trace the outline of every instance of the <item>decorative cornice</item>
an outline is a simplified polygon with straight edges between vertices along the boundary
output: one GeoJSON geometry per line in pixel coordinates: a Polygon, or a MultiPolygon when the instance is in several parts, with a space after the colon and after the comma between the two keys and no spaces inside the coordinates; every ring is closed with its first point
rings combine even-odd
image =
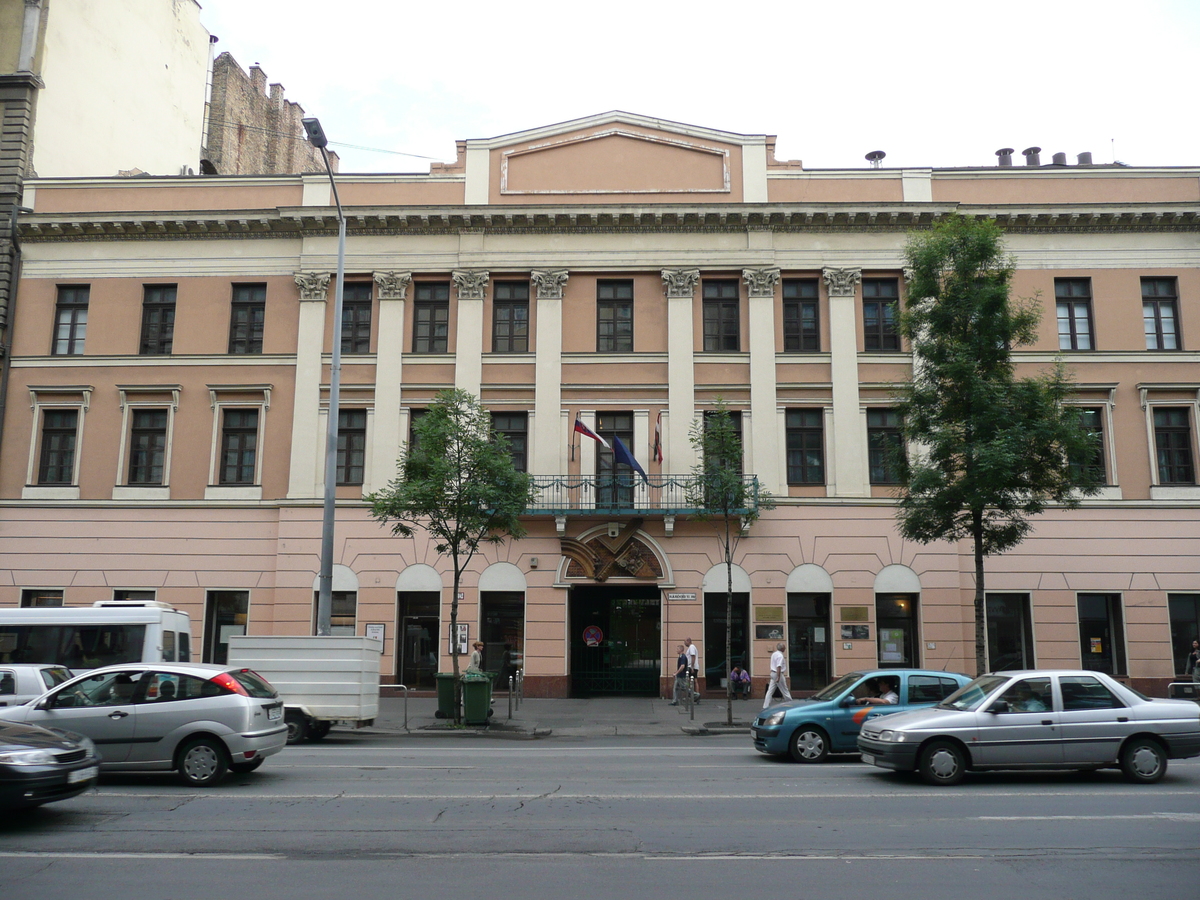
{"type": "Polygon", "coordinates": [[[323,301],[327,299],[329,284],[331,280],[331,274],[327,272],[299,272],[294,275],[295,282],[300,287],[300,301],[323,301]]]}
{"type": "Polygon", "coordinates": [[[531,275],[531,280],[536,289],[536,298],[540,300],[545,299],[562,299],[565,285],[569,277],[569,270],[532,270],[531,275]]]}
{"type": "Polygon", "coordinates": [[[490,276],[489,271],[454,270],[451,276],[455,284],[458,300],[484,300],[485,295],[490,276]]]}
{"type": "Polygon", "coordinates": [[[823,273],[823,278],[828,288],[828,292],[831,297],[855,297],[856,286],[861,280],[861,269],[855,268],[824,268],[823,273]]]}
{"type": "Polygon", "coordinates": [[[774,297],[774,288],[780,278],[780,268],[765,268],[763,269],[743,269],[743,280],[749,286],[749,298],[766,298],[770,299],[774,297]]]}
{"type": "Polygon", "coordinates": [[[390,272],[377,272],[373,273],[373,279],[379,289],[379,300],[404,300],[412,280],[412,272],[390,272]]]}
{"type": "Polygon", "coordinates": [[[698,268],[692,269],[662,269],[661,274],[664,285],[664,291],[668,299],[690,299],[694,297],[695,288],[700,276],[700,272],[698,268]]]}

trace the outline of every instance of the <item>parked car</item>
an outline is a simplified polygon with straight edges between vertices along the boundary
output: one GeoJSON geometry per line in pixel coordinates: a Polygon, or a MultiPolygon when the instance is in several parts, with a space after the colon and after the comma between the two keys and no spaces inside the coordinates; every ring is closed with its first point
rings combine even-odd
{"type": "Polygon", "coordinates": [[[98,746],[103,771],[149,771],[176,770],[185,783],[203,788],[218,783],[228,771],[247,772],[257,769],[267,757],[284,748],[288,731],[283,721],[283,704],[274,688],[249,668],[194,664],[136,663],[100,668],[67,681],[25,705],[0,709],[0,719],[74,731],[87,735],[98,746]]]}
{"type": "Polygon", "coordinates": [[[0,664],[0,707],[21,705],[40,696],[50,689],[72,677],[72,673],[65,667],[56,665],[30,664],[0,664]]]}
{"type": "Polygon", "coordinates": [[[865,721],[921,707],[931,706],[949,696],[970,680],[967,675],[931,670],[903,669],[877,669],[852,672],[839,678],[810,697],[769,707],[760,712],[751,728],[755,748],[763,753],[790,756],[794,762],[813,763],[822,761],[831,753],[855,752],[855,741],[865,721]],[[896,703],[879,703],[877,679],[883,679],[896,695],[896,703]]]}
{"type": "Polygon", "coordinates": [[[35,806],[76,796],[94,785],[97,779],[99,759],[94,743],[83,735],[52,730],[14,722],[0,722],[0,809],[9,810],[35,806]]]}
{"type": "Polygon", "coordinates": [[[1200,710],[1192,701],[1152,699],[1104,674],[1088,670],[1030,670],[982,675],[933,708],[867,723],[856,741],[865,761],[896,771],[917,771],[928,784],[949,785],[960,782],[968,770],[1011,769],[1064,769],[1085,770],[1119,767],[1128,780],[1139,783],[1157,783],[1167,772],[1168,760],[1200,756],[1200,710]]]}

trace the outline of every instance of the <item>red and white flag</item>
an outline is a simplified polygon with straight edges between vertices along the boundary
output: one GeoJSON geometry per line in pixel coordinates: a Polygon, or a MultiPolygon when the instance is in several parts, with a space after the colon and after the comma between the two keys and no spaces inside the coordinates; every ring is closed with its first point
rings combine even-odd
{"type": "Polygon", "coordinates": [[[662,426],[661,409],[657,416],[654,434],[654,441],[652,451],[652,458],[661,465],[664,458],[662,444],[662,426]]]}
{"type": "Polygon", "coordinates": [[[598,442],[606,448],[611,450],[609,443],[590,429],[581,420],[576,419],[574,425],[574,432],[581,434],[598,442]]]}

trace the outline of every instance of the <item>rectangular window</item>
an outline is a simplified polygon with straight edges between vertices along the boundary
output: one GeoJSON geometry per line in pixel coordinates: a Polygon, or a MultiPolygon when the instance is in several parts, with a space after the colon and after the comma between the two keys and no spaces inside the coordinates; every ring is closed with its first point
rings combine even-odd
{"type": "Polygon", "coordinates": [[[529,284],[518,282],[499,282],[495,284],[493,300],[493,351],[519,353],[529,352],[529,284]]]}
{"type": "Polygon", "coordinates": [[[221,440],[221,454],[219,474],[219,485],[253,485],[255,481],[259,411],[255,409],[226,408],[224,412],[221,440]]]}
{"type": "Polygon", "coordinates": [[[368,282],[344,283],[343,294],[343,307],[341,329],[341,352],[345,354],[365,354],[370,353],[372,303],[372,284],[368,282]]]}
{"type": "Polygon", "coordinates": [[[597,285],[597,351],[617,353],[633,351],[633,281],[600,281],[597,285]]]}
{"type": "Polygon", "coordinates": [[[364,481],[367,413],[365,409],[339,409],[336,467],[336,485],[361,485],[364,481]]]}
{"type": "Polygon", "coordinates": [[[416,429],[417,423],[428,410],[421,408],[415,408],[410,410],[408,452],[410,454],[416,450],[418,446],[418,433],[416,429]]]}
{"type": "Polygon", "coordinates": [[[1142,291],[1144,327],[1147,350],[1181,350],[1178,338],[1177,311],[1177,293],[1176,280],[1172,278],[1142,278],[1141,283],[1142,291]]]}
{"type": "Polygon", "coordinates": [[[424,283],[416,285],[414,305],[414,324],[413,353],[448,353],[449,283],[424,283]]]}
{"type": "Polygon", "coordinates": [[[526,472],[527,466],[528,414],[524,412],[493,412],[491,415],[493,432],[505,436],[514,467],[517,471],[526,472]]]}
{"type": "Polygon", "coordinates": [[[266,284],[234,284],[232,290],[232,296],[229,343],[228,353],[242,355],[254,355],[262,353],[266,290],[266,284]]]}
{"type": "Polygon", "coordinates": [[[897,484],[899,480],[896,455],[902,449],[902,438],[898,413],[892,409],[867,409],[867,428],[870,484],[897,484]]]}
{"type": "MultiPolygon", "coordinates": [[[[596,453],[596,501],[597,509],[620,510],[633,508],[635,474],[630,467],[617,461],[613,451],[597,444],[596,453]]],[[[628,448],[633,447],[633,436],[634,418],[632,412],[602,412],[597,414],[595,431],[609,443],[610,447],[615,447],[617,438],[628,448]]]]}
{"type": "Polygon", "coordinates": [[[823,439],[823,409],[793,409],[786,411],[787,480],[789,484],[821,484],[825,483],[823,439]]]}
{"type": "Polygon", "coordinates": [[[79,412],[74,409],[66,410],[46,409],[43,414],[41,450],[38,472],[38,485],[70,485],[74,483],[75,458],[79,412]]]}
{"type": "Polygon", "coordinates": [[[166,409],[138,409],[133,411],[130,441],[130,463],[128,481],[129,485],[162,485],[163,481],[167,439],[168,413],[166,409]]]}
{"type": "MultiPolygon", "coordinates": [[[[331,608],[330,635],[355,635],[356,631],[357,591],[331,591],[331,608]]],[[[314,624],[317,619],[319,600],[319,594],[314,591],[314,624]]]]}
{"type": "Polygon", "coordinates": [[[1120,594],[1082,593],[1077,596],[1080,643],[1081,647],[1081,668],[1103,672],[1110,675],[1126,675],[1125,637],[1120,594]]]}
{"type": "Polygon", "coordinates": [[[177,285],[145,285],[140,347],[139,354],[144,355],[168,355],[172,353],[177,291],[177,285]]]}
{"type": "Polygon", "coordinates": [[[718,281],[704,281],[703,286],[703,350],[710,352],[738,352],[740,348],[739,288],[737,280],[720,280],[718,281]]]}
{"type": "Polygon", "coordinates": [[[1171,671],[1176,674],[1176,680],[1186,680],[1191,674],[1187,668],[1193,640],[1200,638],[1200,593],[1180,593],[1167,595],[1169,614],[1173,667],[1171,671]]]}
{"type": "Polygon", "coordinates": [[[23,589],[21,593],[20,606],[24,608],[37,607],[63,607],[63,590],[43,589],[23,589]]]}
{"type": "MultiPolygon", "coordinates": [[[[742,415],[741,411],[729,410],[729,416],[738,444],[744,448],[742,437],[742,415]]],[[[743,472],[743,454],[739,454],[738,458],[726,460],[720,460],[723,466],[736,470],[739,474],[743,472]]],[[[714,414],[713,411],[704,411],[704,418],[705,428],[708,428],[714,414]]]]}
{"type": "Polygon", "coordinates": [[[876,612],[878,659],[879,667],[920,667],[919,618],[918,614],[919,594],[876,594],[876,612]]]}
{"type": "Polygon", "coordinates": [[[1055,292],[1057,303],[1057,317],[1060,349],[1079,350],[1093,350],[1091,308],[1091,285],[1088,277],[1078,279],[1055,279],[1055,292]]]}
{"type": "Polygon", "coordinates": [[[1154,411],[1154,430],[1159,484],[1166,485],[1176,484],[1185,485],[1195,484],[1189,408],[1156,407],[1154,411]]]}
{"type": "Polygon", "coordinates": [[[785,352],[815,352],[820,350],[820,339],[818,313],[818,281],[814,279],[793,279],[783,281],[783,331],[785,352]]]}
{"type": "Polygon", "coordinates": [[[1104,411],[1102,407],[1085,407],[1079,409],[1080,424],[1091,440],[1091,445],[1083,458],[1070,460],[1072,469],[1078,473],[1086,474],[1104,484],[1108,483],[1103,429],[1104,411]]]}
{"type": "Polygon", "coordinates": [[[59,286],[56,303],[54,341],[52,351],[52,355],[81,355],[84,351],[90,290],[89,286],[59,286]]]}
{"type": "Polygon", "coordinates": [[[881,352],[900,350],[900,341],[897,326],[898,303],[899,297],[897,279],[862,279],[863,300],[864,350],[881,352]]]}

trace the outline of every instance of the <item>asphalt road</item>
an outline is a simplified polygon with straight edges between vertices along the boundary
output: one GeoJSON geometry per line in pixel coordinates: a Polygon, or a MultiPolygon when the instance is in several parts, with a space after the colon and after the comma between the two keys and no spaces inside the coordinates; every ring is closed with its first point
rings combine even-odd
{"type": "Polygon", "coordinates": [[[251,775],[234,777],[205,792],[178,786],[170,776],[107,776],[95,793],[19,815],[5,814],[0,825],[0,895],[6,900],[205,898],[585,898],[855,898],[1094,898],[1186,895],[1200,871],[1200,760],[1173,761],[1167,779],[1155,786],[1129,786],[1118,774],[978,774],[955,788],[936,788],[847,759],[803,767],[756,755],[745,736],[521,741],[335,736],[325,743],[288,749],[251,775]]]}

